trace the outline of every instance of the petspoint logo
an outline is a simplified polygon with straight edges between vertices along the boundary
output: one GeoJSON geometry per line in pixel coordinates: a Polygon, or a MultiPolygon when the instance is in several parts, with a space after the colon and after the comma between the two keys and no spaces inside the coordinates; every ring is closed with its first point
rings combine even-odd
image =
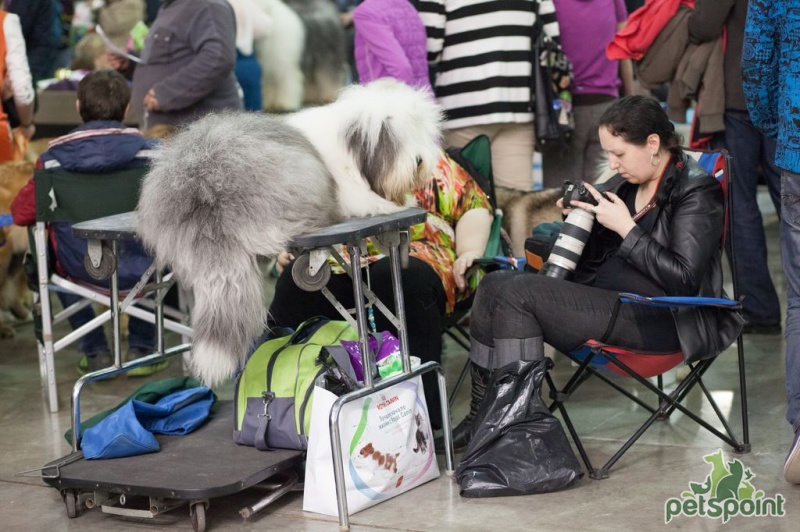
{"type": "Polygon", "coordinates": [[[674,517],[682,515],[721,519],[724,524],[732,517],[739,515],[748,517],[785,516],[785,498],[780,493],[772,497],[766,497],[764,491],[757,490],[752,482],[756,475],[738,459],[726,463],[721,448],[717,452],[704,456],[704,461],[711,465],[711,471],[703,483],[689,482],[690,491],[684,491],[679,498],[668,499],[665,503],[665,523],[669,523],[674,517]]]}

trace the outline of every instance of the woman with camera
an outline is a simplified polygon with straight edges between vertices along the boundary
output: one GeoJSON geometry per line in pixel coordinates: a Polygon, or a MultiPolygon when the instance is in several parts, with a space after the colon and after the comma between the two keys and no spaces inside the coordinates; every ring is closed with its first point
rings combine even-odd
{"type": "MultiPolygon", "coordinates": [[[[720,258],[724,211],[720,184],[679,147],[680,137],[657,101],[639,96],[628,96],[615,101],[599,119],[599,136],[611,169],[617,172],[620,183],[614,192],[600,192],[590,185],[584,185],[590,196],[580,201],[573,196],[564,215],[578,208],[593,214],[596,219],[570,280],[516,271],[490,273],[480,284],[473,307],[471,326],[472,400],[467,418],[453,431],[456,448],[464,448],[471,437],[471,422],[480,404],[492,371],[518,360],[535,360],[544,357],[544,342],[561,352],[571,352],[588,339],[599,339],[605,331],[619,292],[633,292],[647,296],[723,296],[720,258]]],[[[663,352],[682,350],[687,357],[707,354],[709,345],[727,347],[736,337],[741,324],[736,315],[723,316],[697,309],[675,314],[668,309],[632,304],[623,306],[607,343],[638,350],[663,352]]]]}

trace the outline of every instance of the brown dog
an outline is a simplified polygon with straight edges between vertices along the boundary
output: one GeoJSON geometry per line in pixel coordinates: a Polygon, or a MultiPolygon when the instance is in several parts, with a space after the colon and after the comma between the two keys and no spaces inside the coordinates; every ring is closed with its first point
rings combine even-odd
{"type": "Polygon", "coordinates": [[[503,211],[503,227],[507,232],[511,240],[514,256],[519,257],[524,256],[524,241],[531,236],[533,228],[540,224],[562,219],[562,211],[555,205],[562,193],[562,188],[553,188],[539,191],[525,192],[506,189],[498,189],[497,194],[498,204],[503,211]]]}
{"type": "MultiPolygon", "coordinates": [[[[29,315],[28,304],[30,297],[27,287],[23,265],[23,258],[28,248],[28,239],[25,228],[14,225],[10,225],[0,229],[0,311],[9,311],[19,319],[24,319],[29,315]]],[[[0,164],[0,214],[10,213],[10,204],[19,191],[32,177],[34,165],[29,162],[6,162],[0,164]]],[[[2,323],[2,316],[0,313],[0,338],[9,338],[14,336],[14,330],[2,323]]]]}

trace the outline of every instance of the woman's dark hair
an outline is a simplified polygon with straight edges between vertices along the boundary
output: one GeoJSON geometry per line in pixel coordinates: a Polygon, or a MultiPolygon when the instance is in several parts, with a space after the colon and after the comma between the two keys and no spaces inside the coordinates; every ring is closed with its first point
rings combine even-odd
{"type": "Polygon", "coordinates": [[[606,127],[613,135],[622,137],[626,142],[644,147],[650,134],[658,134],[662,146],[670,151],[672,155],[680,155],[681,135],[676,132],[674,126],[659,103],[651,98],[642,96],[625,96],[614,102],[602,115],[598,125],[606,127]]]}
{"type": "MultiPolygon", "coordinates": [[[[681,144],[682,136],[676,132],[674,126],[659,103],[652,98],[641,96],[625,96],[616,101],[604,112],[599,121],[599,125],[607,128],[613,135],[622,137],[628,143],[639,146],[646,146],[647,138],[652,134],[656,134],[660,137],[661,146],[668,149],[674,160],[679,160],[682,156],[681,144]]],[[[675,185],[675,173],[668,173],[666,178],[660,183],[656,196],[656,201],[661,204],[669,198],[675,185]]]]}
{"type": "Polygon", "coordinates": [[[122,121],[125,116],[125,112],[131,97],[131,90],[127,81],[121,74],[114,70],[104,69],[89,73],[79,83],[77,93],[81,117],[84,122],[99,120],[108,121],[122,121]]]}

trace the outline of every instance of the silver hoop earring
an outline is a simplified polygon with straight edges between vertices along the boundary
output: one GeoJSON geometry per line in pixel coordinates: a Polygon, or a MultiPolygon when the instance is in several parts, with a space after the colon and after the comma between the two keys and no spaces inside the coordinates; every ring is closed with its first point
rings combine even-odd
{"type": "Polygon", "coordinates": [[[660,164],[660,156],[655,153],[651,153],[650,162],[651,166],[656,167],[660,164]]]}

